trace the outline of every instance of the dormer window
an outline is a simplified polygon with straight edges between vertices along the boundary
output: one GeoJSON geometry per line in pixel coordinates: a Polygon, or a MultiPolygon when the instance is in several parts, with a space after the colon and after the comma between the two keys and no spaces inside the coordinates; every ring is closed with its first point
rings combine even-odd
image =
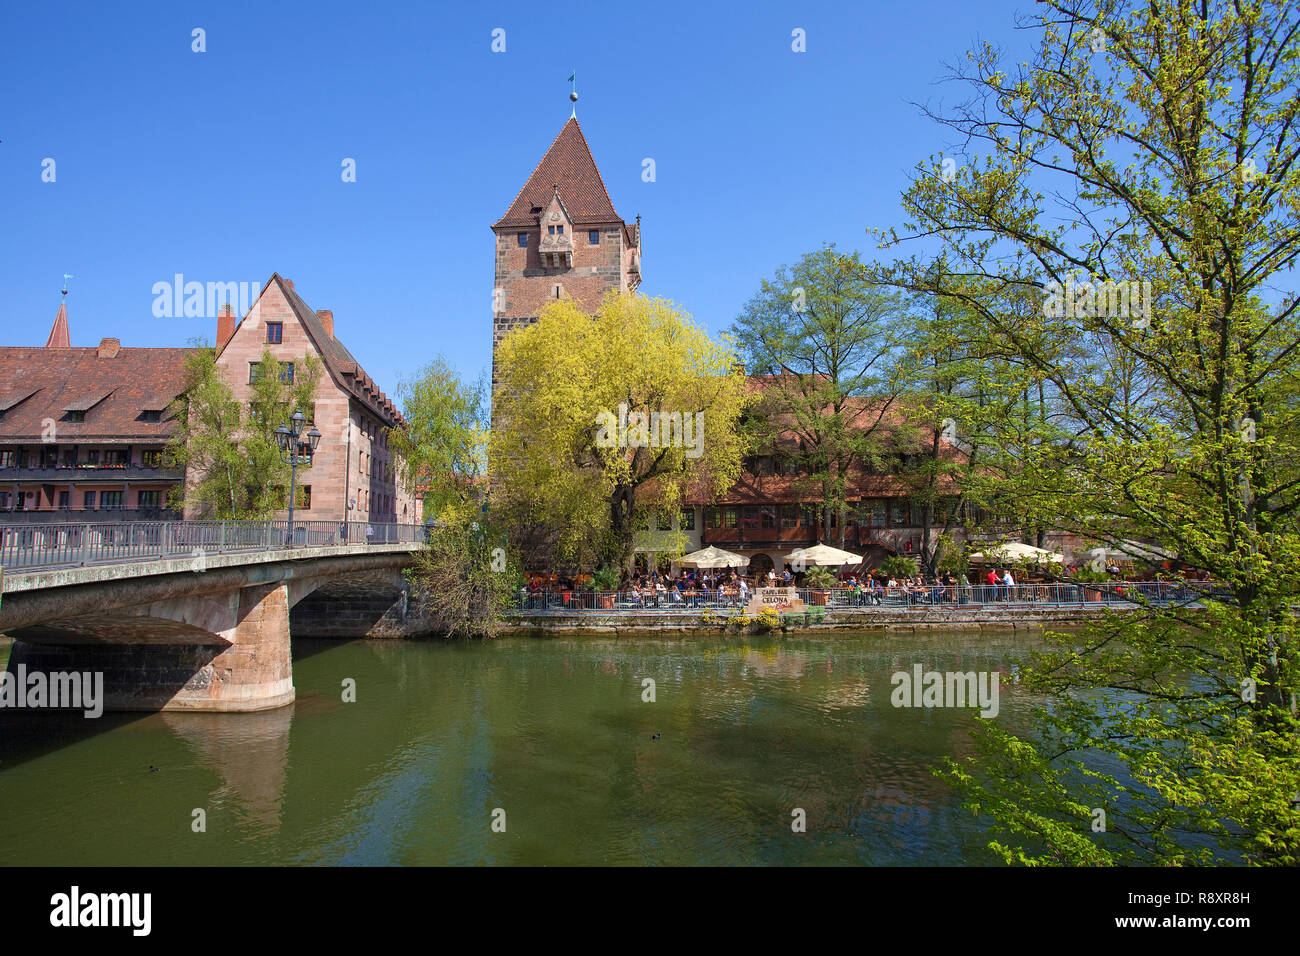
{"type": "Polygon", "coordinates": [[[546,231],[540,233],[539,254],[541,265],[545,268],[572,268],[573,244],[565,229],[569,221],[568,216],[557,190],[541,221],[546,227],[546,231]]]}

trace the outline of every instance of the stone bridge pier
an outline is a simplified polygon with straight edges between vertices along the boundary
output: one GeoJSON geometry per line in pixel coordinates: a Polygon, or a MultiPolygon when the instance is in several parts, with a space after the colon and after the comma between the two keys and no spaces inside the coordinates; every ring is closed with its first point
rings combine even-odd
{"type": "Polygon", "coordinates": [[[352,594],[355,601],[336,617],[354,629],[334,636],[365,636],[360,624],[369,614],[381,619],[395,605],[406,610],[399,569],[409,560],[409,551],[355,553],[355,549],[336,556],[293,555],[276,561],[274,553],[251,564],[209,562],[198,572],[186,561],[152,562],[177,567],[142,569],[130,565],[50,573],[62,576],[44,586],[7,580],[0,615],[0,631],[14,638],[8,671],[102,673],[106,711],[254,711],[282,707],[295,699],[292,671],[290,610],[320,587],[309,621],[331,616],[329,594],[352,594]]]}

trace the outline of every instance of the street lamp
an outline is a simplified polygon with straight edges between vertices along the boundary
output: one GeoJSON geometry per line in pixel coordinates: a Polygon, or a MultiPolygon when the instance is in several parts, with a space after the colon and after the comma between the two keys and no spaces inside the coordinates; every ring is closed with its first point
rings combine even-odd
{"type": "Polygon", "coordinates": [[[302,429],[307,417],[300,411],[295,411],[290,417],[290,427],[282,424],[275,429],[275,439],[281,454],[281,459],[291,467],[291,485],[289,501],[288,534],[290,547],[294,542],[293,530],[294,514],[294,504],[296,496],[296,469],[300,463],[309,463],[321,437],[321,433],[314,427],[303,437],[302,429]]]}

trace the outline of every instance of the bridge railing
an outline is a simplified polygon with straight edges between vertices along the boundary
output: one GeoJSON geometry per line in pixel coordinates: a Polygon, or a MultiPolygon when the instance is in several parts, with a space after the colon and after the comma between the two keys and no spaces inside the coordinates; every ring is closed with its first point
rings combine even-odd
{"type": "Polygon", "coordinates": [[[410,543],[423,542],[426,530],[420,525],[368,522],[294,521],[291,538],[288,520],[258,521],[179,521],[88,523],[76,522],[41,524],[0,525],[0,566],[12,569],[75,566],[230,553],[255,552],[297,547],[410,543]]]}

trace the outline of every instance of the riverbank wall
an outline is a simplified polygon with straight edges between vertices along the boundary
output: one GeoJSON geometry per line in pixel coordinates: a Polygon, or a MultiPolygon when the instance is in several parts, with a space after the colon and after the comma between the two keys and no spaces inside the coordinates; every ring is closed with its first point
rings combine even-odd
{"type": "MultiPolygon", "coordinates": [[[[972,607],[957,606],[831,609],[814,608],[808,618],[801,614],[784,617],[780,631],[931,631],[1034,629],[1078,626],[1110,615],[1127,613],[1137,608],[1129,605],[1036,608],[1031,606],[993,607],[987,605],[972,607]]],[[[351,595],[334,595],[328,605],[317,606],[309,598],[290,613],[294,637],[395,639],[435,636],[429,621],[416,601],[408,600],[404,593],[396,596],[357,588],[351,595]]],[[[500,634],[538,637],[578,634],[656,633],[691,635],[738,633],[734,625],[728,630],[721,615],[710,618],[702,611],[583,611],[575,612],[553,611],[540,614],[505,614],[500,634]]]]}
{"type": "MultiPolygon", "coordinates": [[[[825,632],[830,631],[930,631],[1033,629],[1078,626],[1109,615],[1127,613],[1132,609],[1112,607],[1035,609],[1019,608],[983,608],[976,610],[953,608],[827,610],[821,618],[804,622],[802,615],[785,622],[780,630],[825,632]]],[[[586,633],[605,634],[656,632],[686,634],[726,633],[721,621],[705,622],[700,613],[606,613],[585,611],[578,613],[549,613],[545,615],[509,615],[503,624],[502,634],[525,636],[545,636],[586,633]]]]}

